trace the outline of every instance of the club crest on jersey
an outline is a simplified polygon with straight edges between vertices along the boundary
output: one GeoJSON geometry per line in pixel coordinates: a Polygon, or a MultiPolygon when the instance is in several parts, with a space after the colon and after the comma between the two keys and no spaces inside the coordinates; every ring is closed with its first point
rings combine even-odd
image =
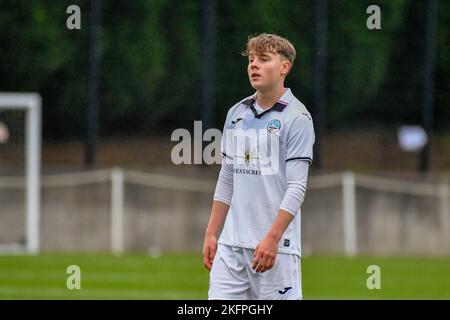
{"type": "Polygon", "coordinates": [[[272,119],[268,124],[267,127],[268,132],[273,133],[279,131],[281,128],[281,124],[280,120],[276,119],[272,119]]]}

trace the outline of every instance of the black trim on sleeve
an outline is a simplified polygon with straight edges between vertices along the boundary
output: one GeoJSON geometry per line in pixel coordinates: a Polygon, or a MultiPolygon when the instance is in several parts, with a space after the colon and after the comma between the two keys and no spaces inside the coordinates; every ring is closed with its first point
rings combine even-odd
{"type": "Polygon", "coordinates": [[[310,117],[311,116],[306,113],[301,113],[304,115],[310,120],[312,120],[312,118],[310,117]]]}
{"type": "Polygon", "coordinates": [[[311,163],[312,163],[312,159],[309,157],[296,157],[292,158],[286,159],[286,162],[293,160],[306,160],[310,162],[311,163]]]}
{"type": "Polygon", "coordinates": [[[230,157],[224,153],[222,151],[222,155],[227,158],[233,160],[233,159],[234,158],[230,157]]]}

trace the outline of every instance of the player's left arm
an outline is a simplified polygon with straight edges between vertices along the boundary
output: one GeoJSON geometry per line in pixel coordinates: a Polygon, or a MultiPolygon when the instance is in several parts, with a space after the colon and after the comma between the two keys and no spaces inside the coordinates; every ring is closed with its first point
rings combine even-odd
{"type": "Polygon", "coordinates": [[[258,245],[255,250],[253,264],[253,269],[258,272],[263,272],[272,268],[275,262],[276,256],[278,252],[278,245],[285,231],[298,212],[303,202],[306,191],[309,162],[302,160],[294,160],[286,163],[286,172],[287,188],[276,218],[266,235],[258,245]]]}
{"type": "Polygon", "coordinates": [[[281,208],[278,212],[277,216],[269,231],[263,239],[256,248],[252,265],[252,268],[257,272],[264,272],[272,268],[275,262],[276,256],[278,252],[278,244],[283,234],[290,223],[293,220],[294,216],[290,213],[282,209],[281,208]]]}
{"type": "Polygon", "coordinates": [[[265,272],[273,267],[278,251],[278,244],[287,228],[298,212],[303,202],[306,191],[309,165],[312,161],[313,145],[315,141],[314,129],[311,118],[303,115],[294,120],[291,125],[287,139],[286,170],[286,176],[287,188],[276,218],[270,229],[258,245],[255,250],[253,262],[253,269],[258,272],[265,272]]]}

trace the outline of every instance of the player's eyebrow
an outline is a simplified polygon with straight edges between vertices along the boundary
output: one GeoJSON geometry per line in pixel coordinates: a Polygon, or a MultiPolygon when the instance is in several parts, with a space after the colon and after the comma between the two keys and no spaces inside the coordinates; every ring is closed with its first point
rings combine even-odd
{"type": "Polygon", "coordinates": [[[261,58],[268,58],[272,57],[267,53],[257,54],[254,54],[252,53],[248,55],[249,60],[251,58],[255,58],[253,57],[257,56],[261,58]]]}

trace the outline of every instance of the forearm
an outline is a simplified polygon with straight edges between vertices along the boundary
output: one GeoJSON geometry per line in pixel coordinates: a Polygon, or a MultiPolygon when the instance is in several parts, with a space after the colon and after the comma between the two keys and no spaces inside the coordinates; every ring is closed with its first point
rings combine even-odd
{"type": "Polygon", "coordinates": [[[300,160],[295,160],[287,162],[286,167],[286,173],[287,189],[280,205],[280,209],[282,209],[290,213],[295,216],[299,211],[305,198],[307,183],[309,166],[308,162],[300,160]]]}
{"type": "Polygon", "coordinates": [[[306,190],[309,163],[303,161],[293,161],[288,163],[286,169],[287,189],[276,218],[267,234],[267,236],[278,242],[280,240],[287,228],[298,212],[303,202],[306,190]]]}
{"type": "Polygon", "coordinates": [[[210,217],[206,231],[206,236],[212,236],[216,237],[219,230],[222,228],[226,218],[229,209],[229,205],[223,202],[214,200],[213,203],[210,217]]]}
{"type": "Polygon", "coordinates": [[[252,268],[257,272],[264,272],[269,269],[273,267],[276,257],[278,250],[278,244],[281,238],[291,221],[293,220],[294,216],[290,213],[282,209],[280,209],[274,222],[269,230],[266,235],[257,246],[254,253],[254,257],[252,263],[252,268]]]}
{"type": "Polygon", "coordinates": [[[277,216],[271,227],[267,233],[268,238],[269,237],[278,243],[281,239],[284,233],[294,217],[292,214],[282,209],[281,208],[278,212],[277,216]]]}
{"type": "Polygon", "coordinates": [[[205,267],[209,270],[211,270],[213,262],[217,248],[217,236],[219,229],[221,229],[223,225],[229,209],[229,205],[220,201],[213,200],[213,203],[210,217],[206,231],[204,240],[203,251],[203,262],[205,267]]]}

